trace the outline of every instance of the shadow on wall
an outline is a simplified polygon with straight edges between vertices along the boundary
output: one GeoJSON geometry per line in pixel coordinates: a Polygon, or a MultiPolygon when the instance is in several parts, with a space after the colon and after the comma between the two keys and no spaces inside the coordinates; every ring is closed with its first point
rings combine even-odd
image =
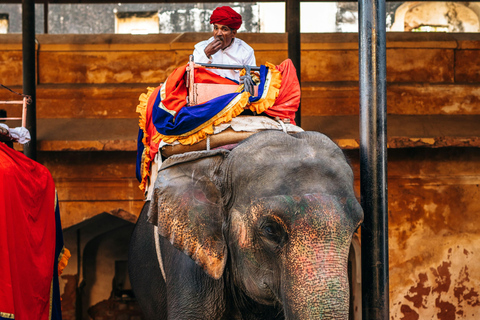
{"type": "Polygon", "coordinates": [[[72,251],[72,257],[62,278],[65,282],[62,297],[62,316],[64,320],[80,319],[84,320],[97,319],[143,320],[142,314],[136,302],[130,284],[127,268],[128,247],[136,218],[124,212],[117,212],[103,213],[64,230],[66,247],[72,251]]]}
{"type": "Polygon", "coordinates": [[[133,230],[134,225],[128,225],[110,231],[100,235],[90,241],[85,247],[83,257],[83,280],[80,286],[82,302],[83,319],[133,319],[137,319],[142,314],[136,304],[130,284],[127,270],[128,248],[131,234],[133,230]]]}

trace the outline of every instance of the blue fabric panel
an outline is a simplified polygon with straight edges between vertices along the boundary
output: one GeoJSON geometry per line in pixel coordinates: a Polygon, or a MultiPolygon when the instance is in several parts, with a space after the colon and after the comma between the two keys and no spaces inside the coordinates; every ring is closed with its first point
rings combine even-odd
{"type": "Polygon", "coordinates": [[[265,65],[261,65],[260,68],[260,83],[258,86],[258,93],[256,97],[250,97],[249,100],[252,103],[258,101],[262,97],[264,90],[265,83],[267,74],[268,74],[268,69],[265,65]]]}
{"type": "Polygon", "coordinates": [[[137,141],[137,148],[136,167],[136,177],[139,182],[143,181],[142,180],[141,170],[142,162],[142,156],[144,149],[144,145],[142,141],[143,139],[143,131],[144,130],[140,129],[139,130],[137,141]]]}
{"type": "Polygon", "coordinates": [[[213,99],[203,104],[185,107],[184,107],[176,114],[175,118],[169,113],[159,108],[158,106],[160,102],[160,93],[157,97],[153,107],[152,116],[153,122],[158,132],[163,135],[176,136],[189,132],[197,128],[211,119],[225,108],[239,93],[231,93],[213,99]]]}

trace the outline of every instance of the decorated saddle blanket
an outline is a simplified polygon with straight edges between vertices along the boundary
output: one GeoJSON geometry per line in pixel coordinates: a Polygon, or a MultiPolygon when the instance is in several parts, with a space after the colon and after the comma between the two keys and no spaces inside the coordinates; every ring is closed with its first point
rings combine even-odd
{"type": "Polygon", "coordinates": [[[188,89],[186,83],[186,65],[175,70],[162,85],[156,88],[148,88],[148,92],[140,96],[137,111],[140,115],[139,125],[140,127],[137,144],[137,177],[140,182],[140,189],[145,192],[149,177],[152,161],[159,151],[159,146],[161,142],[170,144],[179,143],[183,145],[192,145],[204,140],[210,135],[215,134],[215,126],[229,122],[247,109],[259,114],[286,119],[295,125],[295,113],[298,109],[300,101],[300,87],[295,68],[290,60],[286,60],[281,64],[277,66],[267,63],[260,67],[258,89],[257,95],[253,96],[243,89],[243,85],[213,73],[204,68],[195,69],[195,83],[228,84],[235,84],[239,86],[235,92],[219,96],[201,104],[189,106],[187,104],[188,89]]]}

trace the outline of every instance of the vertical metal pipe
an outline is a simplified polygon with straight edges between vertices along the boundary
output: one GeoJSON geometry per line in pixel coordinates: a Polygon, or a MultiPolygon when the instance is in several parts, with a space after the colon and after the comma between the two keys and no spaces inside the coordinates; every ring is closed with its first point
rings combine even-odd
{"type": "Polygon", "coordinates": [[[27,129],[29,130],[31,137],[31,141],[24,146],[24,154],[35,161],[37,157],[36,151],[37,145],[36,141],[37,137],[36,132],[36,69],[35,65],[36,61],[35,46],[35,5],[34,0],[22,0],[22,40],[23,62],[23,93],[32,97],[32,103],[28,106],[27,119],[27,129]]]}
{"type": "Polygon", "coordinates": [[[49,4],[47,0],[44,4],[44,34],[48,34],[48,18],[49,4]]]}
{"type": "MultiPolygon", "coordinates": [[[[288,58],[291,59],[296,69],[297,76],[301,86],[301,46],[300,23],[300,0],[286,0],[286,31],[288,35],[288,58]]],[[[301,107],[299,106],[295,116],[295,121],[298,126],[301,126],[301,107]]]]}
{"type": "Polygon", "coordinates": [[[362,318],[370,320],[389,320],[388,229],[387,172],[387,162],[386,133],[387,126],[386,115],[386,27],[385,0],[359,0],[359,54],[360,120],[360,173],[361,201],[365,215],[363,226],[361,232],[362,254],[362,318]]]}

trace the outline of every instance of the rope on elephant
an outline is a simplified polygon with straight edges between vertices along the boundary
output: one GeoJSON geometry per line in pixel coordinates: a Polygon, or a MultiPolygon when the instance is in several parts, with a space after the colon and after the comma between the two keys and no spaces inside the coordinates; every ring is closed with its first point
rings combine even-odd
{"type": "Polygon", "coordinates": [[[159,239],[158,226],[156,225],[154,225],[154,231],[155,245],[157,258],[162,275],[166,283],[166,278],[163,261],[162,259],[160,246],[159,239]]]}
{"type": "Polygon", "coordinates": [[[277,120],[276,118],[277,122],[279,122],[281,126],[284,133],[287,133],[287,129],[284,123],[285,122],[280,119],[278,117],[277,120]]]}

